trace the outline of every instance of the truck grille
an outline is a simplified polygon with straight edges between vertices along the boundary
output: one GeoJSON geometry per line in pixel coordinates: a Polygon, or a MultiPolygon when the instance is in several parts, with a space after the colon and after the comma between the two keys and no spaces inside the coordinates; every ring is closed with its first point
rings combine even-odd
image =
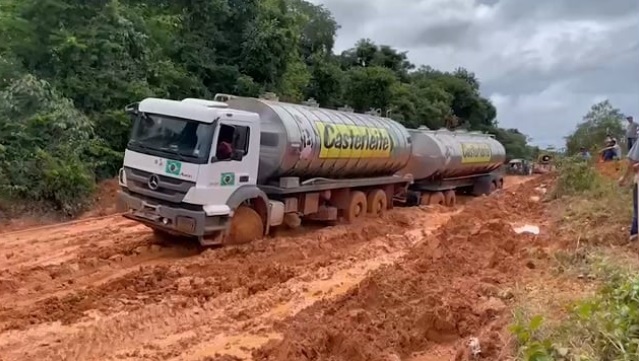
{"type": "Polygon", "coordinates": [[[189,189],[195,186],[195,182],[181,180],[132,168],[126,167],[124,169],[127,181],[127,186],[130,192],[137,193],[150,197],[167,201],[173,203],[181,203],[189,189]],[[150,183],[154,187],[151,189],[150,183]]]}

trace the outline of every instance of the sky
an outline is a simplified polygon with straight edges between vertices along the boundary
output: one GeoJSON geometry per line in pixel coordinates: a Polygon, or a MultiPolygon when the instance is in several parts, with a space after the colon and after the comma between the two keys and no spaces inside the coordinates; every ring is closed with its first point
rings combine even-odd
{"type": "Polygon", "coordinates": [[[475,73],[481,83],[481,93],[492,100],[497,109],[499,126],[507,128],[516,128],[531,137],[534,145],[560,147],[564,145],[564,137],[571,133],[594,103],[607,99],[625,114],[639,118],[639,0],[309,0],[327,7],[341,26],[336,42],[336,53],[352,47],[358,39],[369,38],[378,44],[390,45],[399,50],[408,51],[408,58],[417,65],[429,65],[440,70],[452,70],[461,66],[475,73]]]}

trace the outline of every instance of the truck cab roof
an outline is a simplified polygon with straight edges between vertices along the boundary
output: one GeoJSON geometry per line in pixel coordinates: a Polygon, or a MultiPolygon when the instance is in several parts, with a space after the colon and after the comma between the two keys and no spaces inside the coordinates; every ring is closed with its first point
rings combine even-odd
{"type": "Polygon", "coordinates": [[[181,101],[184,103],[198,104],[209,107],[216,108],[228,108],[228,104],[223,102],[197,98],[186,98],[181,101]]]}
{"type": "Polygon", "coordinates": [[[146,98],[139,103],[138,108],[139,112],[158,114],[197,121],[205,123],[211,123],[219,118],[243,122],[259,122],[259,115],[254,113],[215,105],[227,105],[224,103],[210,101],[202,99],[188,98],[182,101],[154,98],[146,98]]]}

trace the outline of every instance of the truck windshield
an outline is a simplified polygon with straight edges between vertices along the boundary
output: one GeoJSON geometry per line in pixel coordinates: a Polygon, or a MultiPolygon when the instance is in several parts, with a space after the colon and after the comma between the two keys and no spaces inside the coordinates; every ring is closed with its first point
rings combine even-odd
{"type": "Polygon", "coordinates": [[[207,163],[210,151],[215,123],[212,124],[155,114],[139,113],[135,118],[135,122],[128,146],[129,149],[141,152],[194,163],[207,163]]]}

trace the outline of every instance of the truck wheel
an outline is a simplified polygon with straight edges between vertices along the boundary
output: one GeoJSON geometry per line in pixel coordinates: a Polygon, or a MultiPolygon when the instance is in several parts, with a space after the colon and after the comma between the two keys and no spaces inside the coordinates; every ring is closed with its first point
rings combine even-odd
{"type": "Polygon", "coordinates": [[[425,206],[430,204],[430,198],[431,194],[427,192],[421,195],[420,201],[420,205],[421,205],[425,206]]]}
{"type": "Polygon", "coordinates": [[[368,207],[368,213],[372,215],[379,216],[383,215],[387,209],[387,197],[385,192],[380,189],[370,191],[367,199],[368,207]]]}
{"type": "Polygon", "coordinates": [[[348,208],[345,211],[344,216],[345,220],[349,223],[353,222],[365,215],[367,208],[367,201],[366,197],[364,193],[360,191],[351,192],[351,196],[348,208]]]}
{"type": "Polygon", "coordinates": [[[497,187],[495,183],[496,182],[491,182],[490,185],[490,189],[489,194],[490,194],[494,193],[497,189],[497,187]]]}
{"type": "Polygon", "coordinates": [[[263,222],[259,214],[250,207],[242,205],[235,210],[230,226],[229,232],[225,240],[225,243],[230,244],[244,244],[260,238],[263,236],[264,228],[263,222]]]}
{"type": "Polygon", "coordinates": [[[429,202],[430,205],[444,205],[445,203],[445,198],[443,193],[441,192],[436,192],[431,194],[429,202]]]}
{"type": "Polygon", "coordinates": [[[445,205],[449,207],[454,207],[456,204],[456,195],[454,190],[449,190],[444,193],[445,201],[445,205]]]}

